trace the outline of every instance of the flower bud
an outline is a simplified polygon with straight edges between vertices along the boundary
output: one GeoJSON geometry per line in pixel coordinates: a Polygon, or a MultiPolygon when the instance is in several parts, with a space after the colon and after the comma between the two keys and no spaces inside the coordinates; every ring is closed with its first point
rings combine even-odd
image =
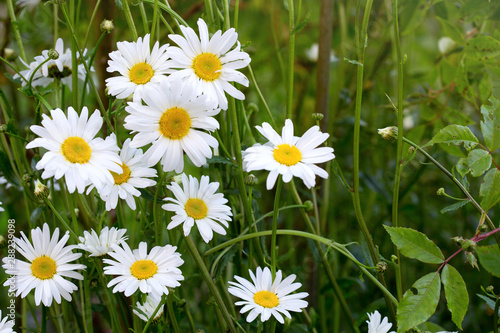
{"type": "Polygon", "coordinates": [[[59,58],[59,53],[54,49],[50,49],[48,53],[48,57],[51,59],[55,60],[59,58]]]}
{"type": "Polygon", "coordinates": [[[465,240],[464,238],[460,236],[455,236],[457,237],[453,237],[452,239],[457,245],[458,246],[462,246],[462,244],[463,244],[465,240]]]}
{"type": "Polygon", "coordinates": [[[259,183],[258,179],[255,175],[251,174],[250,174],[244,179],[244,183],[249,186],[255,186],[259,183]]]}
{"type": "Polygon", "coordinates": [[[377,273],[382,273],[386,271],[388,267],[387,263],[382,261],[381,261],[379,262],[378,262],[375,269],[377,273]]]}
{"type": "Polygon", "coordinates": [[[397,263],[398,261],[398,257],[397,256],[393,254],[392,256],[391,254],[391,260],[393,263],[397,263]]]}
{"type": "Polygon", "coordinates": [[[314,207],[314,205],[312,201],[308,200],[304,202],[304,207],[305,205],[304,209],[307,211],[312,211],[314,207]]]}
{"type": "Polygon", "coordinates": [[[37,179],[35,182],[35,187],[34,194],[37,199],[42,201],[50,195],[50,191],[48,187],[42,183],[37,179]]]}
{"type": "Polygon", "coordinates": [[[6,132],[8,128],[6,124],[1,124],[0,127],[0,133],[4,133],[6,132]]]}
{"type": "Polygon", "coordinates": [[[101,22],[100,27],[101,31],[108,34],[112,32],[113,31],[115,27],[112,21],[110,20],[106,20],[106,19],[101,22]]]}
{"type": "Polygon", "coordinates": [[[462,244],[462,248],[464,251],[472,253],[476,251],[477,247],[477,243],[475,241],[468,239],[469,240],[465,240],[462,244]]]}
{"type": "Polygon", "coordinates": [[[4,57],[7,61],[11,61],[15,60],[16,56],[16,54],[14,50],[10,48],[5,48],[4,51],[4,57]]]}
{"type": "Polygon", "coordinates": [[[180,175],[176,175],[172,177],[171,181],[176,183],[180,185],[182,184],[182,176],[180,175]]]}
{"type": "Polygon", "coordinates": [[[24,174],[22,177],[23,184],[24,183],[28,183],[31,179],[32,178],[31,175],[27,174],[24,174]]]}
{"type": "Polygon", "coordinates": [[[313,119],[319,121],[320,121],[324,118],[324,114],[320,113],[313,113],[312,116],[313,119]]]}
{"type": "Polygon", "coordinates": [[[494,292],[494,287],[491,285],[487,287],[486,290],[487,292],[492,293],[494,292]]]}
{"type": "Polygon", "coordinates": [[[445,195],[445,191],[444,188],[439,188],[436,193],[437,195],[442,196],[440,195],[445,195]]]}
{"type": "Polygon", "coordinates": [[[488,225],[484,224],[480,225],[479,228],[480,232],[487,232],[489,228],[488,225]]]}
{"type": "Polygon", "coordinates": [[[378,135],[379,133],[382,137],[382,138],[391,143],[395,142],[397,138],[398,134],[398,128],[395,126],[392,126],[381,129],[378,129],[378,135]]]}

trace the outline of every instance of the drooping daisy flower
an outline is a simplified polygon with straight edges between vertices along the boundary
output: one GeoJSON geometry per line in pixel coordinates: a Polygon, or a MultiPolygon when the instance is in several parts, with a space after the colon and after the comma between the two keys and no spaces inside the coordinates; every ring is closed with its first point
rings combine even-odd
{"type": "MultiPolygon", "coordinates": [[[[55,80],[58,79],[64,84],[68,86],[71,91],[72,87],[72,56],[71,49],[64,50],[64,45],[63,40],[60,38],[56,41],[55,50],[58,54],[58,58],[49,60],[38,69],[39,65],[50,58],[49,50],[42,51],[42,55],[34,58],[35,60],[28,65],[20,58],[21,62],[30,69],[20,71],[20,73],[27,81],[23,80],[22,85],[23,87],[27,85],[30,78],[34,73],[32,84],[33,87],[38,86],[46,87],[55,80]]],[[[80,80],[84,81],[86,77],[86,71],[83,63],[78,64],[78,71],[77,75],[80,80]]],[[[78,52],[77,54],[78,59],[83,59],[86,54],[87,50],[85,48],[81,57],[78,52]]],[[[15,79],[22,77],[15,73],[14,78],[15,79]]],[[[93,67],[89,69],[93,72],[93,67]]]]}
{"type": "MultiPolygon", "coordinates": [[[[133,308],[133,313],[137,315],[141,319],[146,322],[151,318],[156,309],[160,304],[161,298],[153,295],[149,293],[143,305],[139,302],[136,303],[137,310],[133,308]]],[[[152,321],[158,320],[164,312],[164,306],[162,305],[156,313],[156,314],[152,321]]]]}
{"type": "Polygon", "coordinates": [[[106,227],[101,230],[99,235],[91,228],[91,233],[87,231],[84,231],[84,237],[79,237],[80,242],[83,242],[77,245],[81,249],[91,253],[90,256],[102,256],[113,250],[112,245],[120,245],[126,241],[128,237],[124,235],[128,229],[118,229],[113,227],[111,228],[106,227]]]}
{"type": "Polygon", "coordinates": [[[167,61],[168,57],[166,51],[169,45],[167,44],[160,47],[158,41],[154,45],[152,51],[150,49],[150,35],[146,34],[143,40],[140,36],[136,42],[117,42],[118,51],[114,51],[109,54],[111,60],[108,61],[108,66],[107,71],[111,73],[116,71],[120,73],[120,76],[110,78],[106,79],[106,85],[109,89],[109,94],[115,96],[120,99],[126,98],[133,94],[133,101],[140,102],[142,93],[152,85],[164,79],[169,69],[167,61]]]}
{"type": "Polygon", "coordinates": [[[143,92],[142,98],[146,105],[136,102],[130,102],[126,109],[129,114],[125,119],[124,127],[134,132],[138,132],[134,137],[130,145],[137,148],[152,143],[151,147],[144,153],[144,159],[150,167],[161,161],[164,171],[182,172],[184,168],[183,156],[185,152],[195,166],[199,167],[206,163],[206,159],[212,157],[212,148],[218,147],[218,141],[209,134],[203,131],[212,131],[219,128],[218,122],[213,117],[221,111],[210,107],[204,96],[198,96],[193,87],[179,79],[173,80],[167,79],[143,92]]]}
{"type": "Polygon", "coordinates": [[[293,294],[289,294],[301,287],[301,283],[293,283],[296,277],[294,274],[290,275],[282,281],[282,274],[281,270],[277,271],[273,282],[271,272],[267,266],[263,270],[257,266],[256,277],[250,269],[249,271],[252,282],[238,276],[233,277],[240,283],[228,282],[231,286],[228,290],[231,294],[244,300],[242,301],[236,301],[236,305],[244,305],[240,313],[250,312],[246,318],[247,322],[251,322],[261,314],[261,322],[267,321],[272,315],[283,325],[284,321],[282,314],[291,319],[289,311],[296,312],[301,312],[309,303],[302,298],[308,297],[308,293],[304,292],[293,294]]]}
{"type": "MultiPolygon", "coordinates": [[[[389,323],[387,317],[384,317],[382,320],[381,314],[377,311],[376,310],[373,314],[368,313],[369,320],[367,321],[366,321],[368,325],[368,333],[385,333],[389,332],[390,328],[392,327],[392,323],[389,323]]],[[[396,332],[392,332],[390,333],[394,333],[396,332]]]]}
{"type": "Polygon", "coordinates": [[[230,207],[225,204],[229,201],[223,197],[223,193],[215,193],[219,186],[218,182],[209,183],[209,176],[202,176],[200,182],[195,178],[182,173],[182,180],[183,190],[177,183],[173,182],[166,187],[174,194],[175,198],[164,198],[165,201],[172,202],[162,205],[162,209],[177,213],[172,217],[172,221],[168,224],[167,229],[172,229],[183,223],[184,236],[188,236],[192,227],[196,223],[198,229],[204,241],[207,243],[213,238],[213,232],[220,234],[225,235],[226,231],[221,224],[227,228],[232,215],[230,207]]]}
{"type": "Polygon", "coordinates": [[[263,123],[262,127],[256,126],[257,130],[270,141],[264,145],[256,144],[243,152],[244,158],[244,167],[247,172],[255,170],[266,170],[270,171],[266,184],[268,189],[272,189],[279,174],[283,175],[283,181],[286,183],[290,181],[293,176],[301,178],[306,186],[310,188],[316,185],[315,174],[323,178],[328,178],[328,173],[314,164],[319,163],[323,163],[334,158],[333,148],[327,147],[316,148],[329,137],[329,134],[320,132],[319,127],[315,125],[311,128],[301,137],[294,136],[293,124],[291,120],[287,119],[283,128],[281,137],[268,123],[263,123]]]}
{"type": "Polygon", "coordinates": [[[168,288],[173,288],[181,285],[179,281],[185,280],[179,267],[185,262],[181,258],[179,253],[175,251],[178,248],[168,245],[163,247],[157,246],[153,247],[148,255],[147,250],[147,242],[141,242],[138,249],[132,251],[126,242],[122,244],[123,248],[113,244],[113,252],[107,253],[115,260],[105,259],[102,261],[110,266],[104,267],[104,274],[118,276],[110,281],[107,286],[110,287],[115,286],[112,293],[123,292],[126,297],[132,295],[138,288],[143,293],[150,293],[159,297],[163,294],[169,294],[168,288]]]}
{"type": "Polygon", "coordinates": [[[36,166],[37,170],[45,169],[41,177],[45,179],[53,177],[57,180],[64,176],[69,192],[72,193],[77,189],[79,193],[83,193],[86,186],[93,182],[96,188],[100,188],[106,183],[113,183],[114,179],[109,171],[118,173],[122,172],[121,161],[117,153],[118,148],[114,134],[105,139],[95,137],[103,124],[103,120],[98,109],[89,118],[87,107],[83,107],[80,117],[73,108],[69,106],[67,118],[61,109],[51,110],[51,117],[43,114],[42,126],[35,125],[30,127],[32,131],[41,137],[30,142],[26,147],[27,149],[41,147],[48,150],[36,166]]]}
{"type": "Polygon", "coordinates": [[[59,305],[61,302],[61,297],[69,301],[72,299],[71,294],[79,288],[75,284],[65,279],[65,277],[83,280],[83,276],[75,271],[87,267],[81,264],[69,264],[78,258],[83,254],[71,252],[76,246],[64,246],[70,237],[67,231],[59,241],[59,228],[56,228],[51,236],[49,226],[45,223],[42,231],[39,227],[31,230],[32,245],[24,233],[21,231],[22,238],[15,238],[16,250],[30,262],[25,262],[17,259],[13,259],[6,257],[2,259],[4,263],[3,267],[7,274],[14,276],[3,284],[6,286],[10,286],[11,290],[16,290],[16,296],[20,295],[23,299],[33,289],[35,289],[35,304],[38,305],[42,302],[47,307],[52,304],[53,298],[59,305]]]}
{"type": "Polygon", "coordinates": [[[210,39],[208,29],[204,20],[200,18],[197,23],[199,28],[200,39],[192,28],[180,25],[180,29],[184,35],[168,35],[180,47],[170,47],[167,52],[171,59],[169,66],[180,70],[172,73],[171,76],[187,79],[190,85],[196,87],[199,94],[203,93],[210,100],[216,101],[220,108],[227,109],[228,103],[225,92],[236,99],[245,100],[245,95],[228,82],[236,82],[248,87],[248,78],[237,70],[246,67],[251,60],[248,54],[240,50],[240,44],[237,40],[238,36],[233,27],[222,34],[221,30],[215,32],[210,39]]]}
{"type": "Polygon", "coordinates": [[[14,320],[10,319],[8,318],[10,317],[6,316],[3,319],[2,316],[2,312],[0,309],[0,333],[15,333],[13,330],[14,324],[14,320]]]}
{"type": "MultiPolygon", "coordinates": [[[[142,150],[130,147],[130,137],[124,143],[120,154],[122,173],[111,172],[114,182],[104,184],[103,188],[99,191],[100,196],[106,203],[106,210],[110,210],[116,208],[119,197],[125,200],[132,210],[136,209],[135,197],[140,196],[141,192],[136,188],[144,188],[156,185],[156,181],[143,177],[156,177],[156,170],[148,167],[143,159],[143,154],[142,150]]],[[[92,190],[90,186],[88,190],[92,190]]]]}

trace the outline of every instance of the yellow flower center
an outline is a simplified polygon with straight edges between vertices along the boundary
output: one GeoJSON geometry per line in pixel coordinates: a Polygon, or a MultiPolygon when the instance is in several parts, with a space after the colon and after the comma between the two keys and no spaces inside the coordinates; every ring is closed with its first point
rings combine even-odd
{"type": "Polygon", "coordinates": [[[135,64],[129,71],[129,77],[132,82],[136,84],[147,84],[154,75],[154,72],[152,68],[149,64],[143,62],[141,63],[135,64]]]}
{"type": "Polygon", "coordinates": [[[131,172],[128,166],[124,163],[121,164],[122,171],[121,175],[111,171],[110,171],[114,179],[114,181],[116,185],[120,185],[127,182],[129,179],[131,175],[131,172]]]}
{"type": "Polygon", "coordinates": [[[55,274],[57,270],[57,266],[55,261],[51,258],[44,255],[37,258],[31,264],[32,275],[41,280],[52,279],[55,274]]]}
{"type": "Polygon", "coordinates": [[[194,219],[201,219],[206,217],[208,212],[208,210],[207,206],[203,200],[195,198],[192,198],[188,199],[185,205],[185,210],[188,216],[192,217],[194,219]]]}
{"type": "Polygon", "coordinates": [[[90,160],[92,150],[88,143],[83,139],[79,137],[68,137],[63,143],[61,147],[63,155],[69,162],[73,163],[77,163],[81,164],[86,163],[90,160]]]}
{"type": "Polygon", "coordinates": [[[165,111],[162,115],[159,122],[159,130],[162,135],[170,139],[174,140],[178,140],[182,138],[188,134],[192,124],[190,115],[187,111],[182,108],[174,107],[165,111]]]}
{"type": "Polygon", "coordinates": [[[143,259],[144,260],[139,260],[133,263],[131,267],[130,266],[130,271],[133,276],[139,280],[141,280],[148,279],[152,277],[157,273],[158,269],[157,265],[151,260],[147,260],[143,259]]]}
{"type": "Polygon", "coordinates": [[[276,294],[268,291],[263,290],[258,292],[254,294],[254,299],[255,303],[262,306],[266,308],[273,308],[279,305],[279,300],[276,294]]]}
{"type": "Polygon", "coordinates": [[[213,81],[217,79],[221,74],[220,70],[223,68],[219,59],[215,54],[209,53],[202,53],[194,58],[192,65],[195,74],[200,78],[206,81],[213,81]]]}
{"type": "Polygon", "coordinates": [[[301,161],[302,157],[300,150],[296,147],[292,145],[286,144],[283,144],[276,146],[273,152],[273,157],[278,163],[283,164],[289,166],[294,165],[301,161]]]}

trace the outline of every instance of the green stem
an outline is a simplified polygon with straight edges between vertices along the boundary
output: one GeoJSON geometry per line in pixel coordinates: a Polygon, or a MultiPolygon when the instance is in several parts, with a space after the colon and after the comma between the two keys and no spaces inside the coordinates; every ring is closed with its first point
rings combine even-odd
{"type": "MultiPolygon", "coordinates": [[[[402,165],[403,141],[403,62],[399,35],[398,10],[398,0],[393,0],[392,10],[393,14],[394,36],[395,47],[397,52],[398,74],[398,98],[397,119],[398,125],[397,148],[396,166],[393,193],[392,216],[392,222],[394,227],[399,227],[398,214],[398,206],[400,184],[402,165]]],[[[396,270],[396,282],[398,299],[401,300],[403,296],[402,281],[402,263],[400,253],[396,246],[395,251],[398,260],[398,264],[396,270]]]]}
{"type": "Polygon", "coordinates": [[[493,320],[494,318],[493,324],[494,322],[493,329],[494,333],[499,333],[498,326],[498,313],[500,305],[500,299],[498,296],[495,302],[494,313],[493,320]]]}
{"type": "Polygon", "coordinates": [[[167,299],[167,309],[168,315],[170,319],[170,322],[174,332],[177,333],[181,332],[174,312],[172,300],[172,296],[168,294],[167,299]]]}
{"type": "MultiPolygon", "coordinates": [[[[481,206],[472,196],[464,186],[443,166],[429,154],[419,146],[406,138],[403,137],[403,141],[414,147],[421,153],[425,156],[435,165],[450,179],[455,183],[466,197],[470,200],[473,205],[481,214],[481,215],[486,217],[486,220],[491,230],[494,230],[496,227],[490,218],[481,206]]],[[[500,249],[500,236],[495,232],[494,236],[497,243],[500,249]]]]}
{"type": "Polygon", "coordinates": [[[67,222],[59,213],[54,207],[51,202],[48,198],[44,198],[44,201],[47,206],[51,209],[53,213],[63,225],[70,233],[71,235],[78,244],[79,240],[79,239],[76,233],[70,228],[68,223],[67,222]]]}
{"type": "MultiPolygon", "coordinates": [[[[173,10],[171,9],[169,5],[161,4],[163,3],[158,3],[158,6],[163,10],[170,14],[175,21],[176,21],[177,25],[179,25],[179,21],[183,25],[187,27],[189,26],[183,18],[177,13],[173,10]]],[[[143,0],[143,2],[153,4],[154,6],[154,1],[156,0],[143,0]]]]}
{"type": "MultiPolygon", "coordinates": [[[[149,29],[147,16],[145,10],[144,4],[145,3],[141,2],[139,3],[139,7],[143,24],[143,29],[147,35],[147,33],[150,33],[149,29]]],[[[153,42],[153,40],[151,37],[150,41],[153,42]]]]}
{"type": "Polygon", "coordinates": [[[287,85],[288,83],[287,98],[287,105],[286,118],[292,119],[293,103],[293,96],[294,74],[294,61],[295,39],[295,28],[294,9],[294,5],[293,0],[288,0],[289,24],[289,38],[288,71],[288,78],[287,85]]]}
{"type": "MultiPolygon", "coordinates": [[[[155,34],[157,25],[159,25],[158,16],[158,10],[159,12],[158,4],[159,0],[154,0],[154,8],[152,25],[151,30],[151,40],[152,42],[155,40],[155,34]]],[[[159,36],[157,37],[156,38],[158,39],[161,37],[159,36]]]]}
{"type": "Polygon", "coordinates": [[[270,120],[273,127],[274,128],[278,127],[277,126],[271,111],[259,87],[253,72],[252,67],[251,65],[248,65],[248,68],[250,76],[252,83],[256,89],[259,96],[266,110],[270,120]]]}
{"type": "Polygon", "coordinates": [[[22,41],[22,40],[18,24],[15,14],[14,6],[13,4],[13,0],[7,0],[7,5],[9,14],[11,21],[11,25],[14,31],[14,34],[19,48],[19,52],[22,60],[26,61],[26,56],[22,41]]]}
{"type": "Polygon", "coordinates": [[[129,0],[123,0],[122,2],[122,6],[125,17],[128,25],[131,31],[133,40],[135,41],[138,39],[138,35],[130,9],[129,4],[129,0]]]}
{"type": "Polygon", "coordinates": [[[276,191],[275,196],[273,214],[272,229],[271,252],[271,270],[273,279],[275,278],[277,261],[276,237],[277,223],[279,212],[279,203],[281,191],[283,183],[283,181],[281,174],[278,178],[276,191]]]}
{"type": "MultiPolygon", "coordinates": [[[[345,246],[327,238],[314,234],[296,230],[280,230],[282,229],[276,231],[277,235],[287,235],[311,239],[317,242],[324,244],[340,253],[346,257],[359,267],[359,268],[382,292],[390,298],[394,305],[398,304],[397,299],[378,281],[376,277],[371,274],[367,269],[372,269],[372,267],[367,266],[358,261],[345,247],[345,246]]],[[[273,232],[268,230],[249,234],[237,237],[216,246],[205,253],[206,256],[214,253],[227,247],[246,240],[259,237],[271,236],[273,232]]]]}
{"type": "Polygon", "coordinates": [[[86,33],[83,46],[85,48],[87,45],[90,32],[93,27],[93,23],[97,13],[99,7],[101,2],[101,0],[97,0],[96,4],[93,10],[86,33]]]}
{"type": "MultiPolygon", "coordinates": [[[[188,249],[199,268],[203,278],[207,284],[213,297],[214,297],[216,303],[223,316],[225,321],[229,328],[230,332],[237,332],[231,317],[210,274],[191,237],[187,236],[185,242],[188,248],[188,249]]],[[[225,329],[222,327],[223,331],[225,329]]]]}
{"type": "Polygon", "coordinates": [[[46,333],[47,319],[47,307],[44,305],[42,305],[42,322],[41,333],[46,333]]]}

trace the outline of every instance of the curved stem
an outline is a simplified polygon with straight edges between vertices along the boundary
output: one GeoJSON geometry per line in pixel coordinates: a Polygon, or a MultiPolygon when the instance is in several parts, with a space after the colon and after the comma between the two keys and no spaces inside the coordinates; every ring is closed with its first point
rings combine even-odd
{"type": "Polygon", "coordinates": [[[279,212],[279,202],[283,181],[282,176],[280,175],[277,182],[277,187],[275,195],[273,214],[272,230],[271,251],[271,270],[273,279],[275,278],[277,261],[276,238],[277,223],[279,212]]]}
{"type": "Polygon", "coordinates": [[[26,56],[22,41],[22,40],[18,24],[15,14],[14,6],[13,4],[13,0],[7,0],[7,5],[10,18],[15,37],[19,48],[19,52],[22,60],[26,61],[26,56]]]}
{"type": "Polygon", "coordinates": [[[287,96],[287,105],[286,118],[292,119],[293,107],[293,96],[294,74],[294,60],[295,38],[295,28],[294,9],[294,5],[293,0],[288,0],[289,24],[289,43],[288,66],[288,78],[287,85],[288,83],[287,96]]]}
{"type": "Polygon", "coordinates": [[[122,3],[123,12],[124,12],[127,23],[131,31],[133,40],[136,41],[138,38],[138,34],[132,17],[128,1],[130,0],[123,0],[122,3]]]}

